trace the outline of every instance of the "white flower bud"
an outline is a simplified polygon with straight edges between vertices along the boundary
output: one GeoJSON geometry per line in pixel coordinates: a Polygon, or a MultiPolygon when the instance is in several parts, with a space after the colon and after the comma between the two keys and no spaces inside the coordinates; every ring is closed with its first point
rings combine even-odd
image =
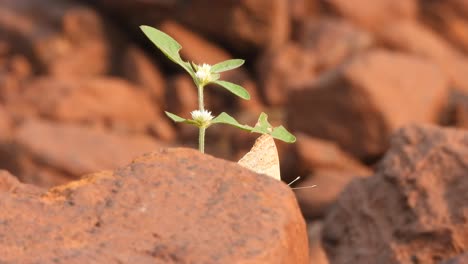
{"type": "Polygon", "coordinates": [[[197,71],[195,74],[195,75],[200,83],[202,84],[206,84],[212,81],[213,77],[211,71],[211,65],[207,64],[202,64],[204,65],[199,66],[197,71]]]}

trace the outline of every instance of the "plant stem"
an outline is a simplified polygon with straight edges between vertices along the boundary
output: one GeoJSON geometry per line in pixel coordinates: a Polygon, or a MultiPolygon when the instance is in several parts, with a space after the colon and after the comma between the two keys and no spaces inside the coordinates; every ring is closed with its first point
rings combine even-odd
{"type": "MultiPolygon", "coordinates": [[[[205,138],[205,133],[206,127],[200,127],[199,130],[199,151],[202,153],[204,153],[205,138]]],[[[204,99],[203,90],[204,86],[202,85],[197,85],[198,92],[199,110],[202,111],[204,110],[204,99]]]]}
{"type": "Polygon", "coordinates": [[[205,134],[205,132],[206,128],[204,127],[200,127],[199,130],[199,151],[202,153],[204,153],[205,134]]]}
{"type": "Polygon", "coordinates": [[[204,88],[203,85],[197,85],[198,93],[199,109],[201,111],[205,110],[204,109],[204,103],[203,88],[204,88]]]}

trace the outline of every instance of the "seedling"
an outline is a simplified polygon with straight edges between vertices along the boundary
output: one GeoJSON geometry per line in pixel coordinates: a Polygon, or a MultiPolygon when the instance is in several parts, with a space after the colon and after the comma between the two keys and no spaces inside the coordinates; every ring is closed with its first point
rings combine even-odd
{"type": "Polygon", "coordinates": [[[182,47],[177,41],[165,33],[149,26],[139,26],[144,33],[156,46],[163,53],[172,61],[180,66],[191,76],[198,91],[198,109],[191,112],[191,119],[187,119],[168,112],[165,112],[168,117],[174,121],[193,125],[199,128],[199,149],[203,154],[205,143],[205,133],[207,128],[214,124],[227,124],[239,128],[239,129],[262,134],[268,134],[275,138],[288,143],[294,143],[297,139],[282,126],[274,127],[269,123],[267,114],[261,113],[255,126],[244,125],[240,123],[230,115],[224,112],[215,117],[209,111],[205,109],[203,92],[206,85],[210,84],[214,84],[226,89],[235,95],[245,100],[251,99],[248,91],[241,86],[227,81],[220,80],[220,73],[240,67],[244,64],[244,60],[240,59],[231,59],[212,65],[205,64],[199,65],[192,62],[187,62],[182,59],[179,53],[182,47]]]}

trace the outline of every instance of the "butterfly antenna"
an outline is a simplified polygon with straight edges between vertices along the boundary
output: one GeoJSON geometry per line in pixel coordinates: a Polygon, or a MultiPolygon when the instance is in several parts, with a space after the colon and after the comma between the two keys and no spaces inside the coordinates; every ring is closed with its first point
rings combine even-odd
{"type": "Polygon", "coordinates": [[[288,182],[288,186],[292,185],[292,184],[297,181],[301,178],[299,175],[298,177],[294,179],[294,180],[289,183],[288,182]]]}
{"type": "MultiPolygon", "coordinates": [[[[317,186],[318,185],[312,185],[310,186],[306,186],[300,187],[290,188],[294,190],[300,189],[304,189],[313,188],[317,186]]],[[[298,177],[289,183],[288,186],[292,185],[294,182],[298,181],[301,177],[302,176],[298,176],[298,177]]]]}

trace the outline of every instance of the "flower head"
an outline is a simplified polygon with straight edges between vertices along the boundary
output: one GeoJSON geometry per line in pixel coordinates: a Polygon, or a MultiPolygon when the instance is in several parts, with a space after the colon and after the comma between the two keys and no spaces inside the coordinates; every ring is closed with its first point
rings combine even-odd
{"type": "Polygon", "coordinates": [[[197,71],[195,74],[195,75],[200,83],[205,84],[206,84],[213,80],[213,77],[211,71],[211,65],[207,64],[202,64],[204,65],[199,66],[197,71]]]}
{"type": "Polygon", "coordinates": [[[211,121],[211,120],[215,117],[211,115],[211,111],[203,110],[195,110],[191,112],[192,119],[197,122],[197,124],[201,127],[205,127],[209,126],[211,121]]]}

